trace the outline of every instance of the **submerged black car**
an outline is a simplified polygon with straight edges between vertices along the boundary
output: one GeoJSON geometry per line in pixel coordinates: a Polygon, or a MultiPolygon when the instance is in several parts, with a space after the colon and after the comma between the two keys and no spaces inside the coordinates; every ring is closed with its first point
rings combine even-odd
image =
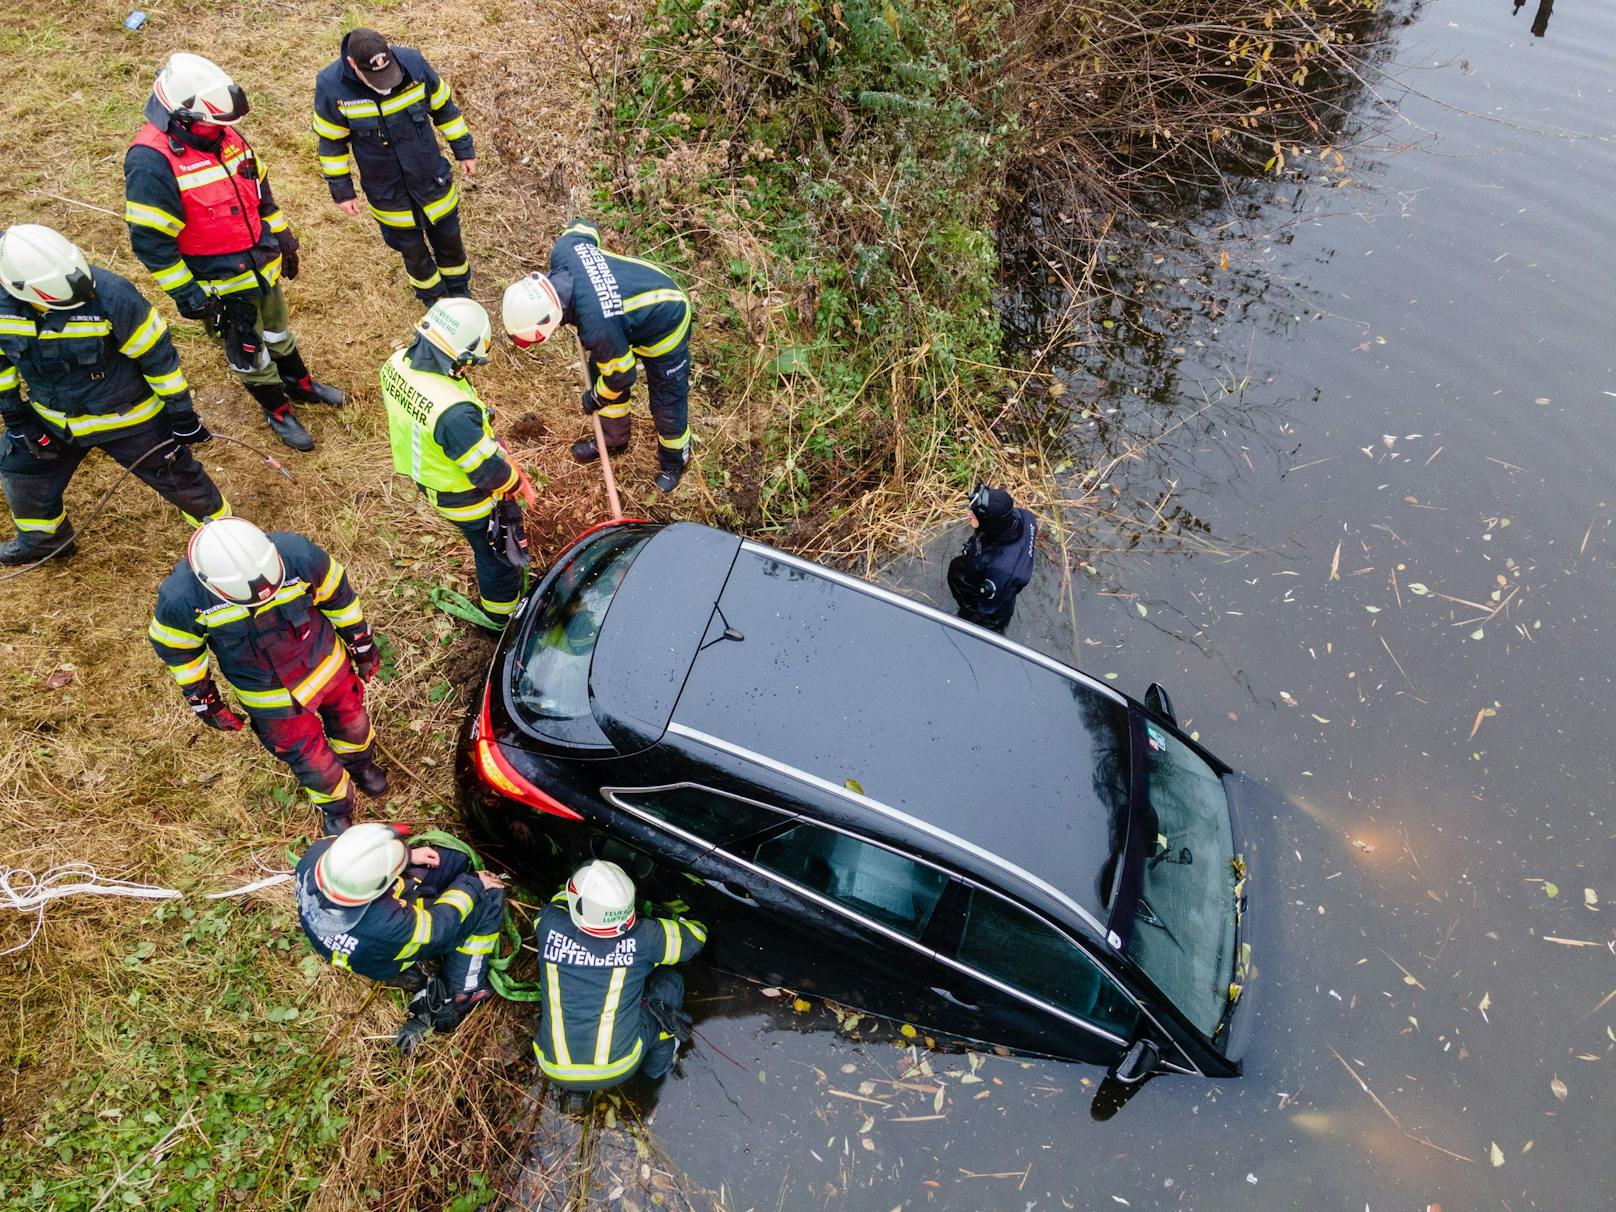
{"type": "Polygon", "coordinates": [[[715,963],[742,974],[802,989],[955,1036],[1111,1066],[1125,1081],[1163,1070],[1228,1077],[1240,1071],[1230,1040],[1238,993],[1243,869],[1232,822],[1229,769],[1176,727],[1165,695],[1152,686],[1148,707],[1061,663],[881,587],[706,526],[625,521],[585,531],[538,581],[503,638],[459,749],[467,812],[509,854],[547,854],[569,863],[606,846],[626,847],[675,873],[695,915],[709,921],[715,963]]]}

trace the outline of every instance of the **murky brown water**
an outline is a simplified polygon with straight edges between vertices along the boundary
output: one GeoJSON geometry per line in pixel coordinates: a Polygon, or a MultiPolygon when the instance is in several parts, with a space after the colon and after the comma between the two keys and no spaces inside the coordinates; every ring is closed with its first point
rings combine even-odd
{"type": "MultiPolygon", "coordinates": [[[[1616,278],[1616,14],[1607,6],[1564,0],[1539,39],[1529,29],[1548,10],[1450,2],[1426,5],[1400,39],[1402,116],[1350,165],[1359,184],[1335,191],[1264,185],[1250,214],[1220,238],[1232,261],[1219,316],[1169,287],[1071,373],[1075,442],[1143,442],[1183,422],[1112,477],[1118,515],[1171,523],[1125,553],[1134,523],[1089,530],[1075,606],[1080,642],[1034,609],[1019,623],[1024,635],[1135,693],[1159,679],[1205,743],[1273,792],[1262,834],[1270,923],[1256,958],[1261,1019],[1240,1080],[1156,1080],[1107,1123],[1089,1115],[1097,1070],[999,1057],[933,1056],[923,1092],[889,1085],[914,1059],[882,1028],[877,1042],[848,1040],[822,1008],[803,1015],[728,981],[695,1007],[705,1041],[662,1095],[653,1128],[669,1156],[737,1208],[846,1208],[1597,1209],[1616,1203],[1616,872],[1610,699],[1616,617],[1610,562],[1616,391],[1609,287],[1616,278]]],[[[906,587],[941,593],[910,565],[906,587]]]]}

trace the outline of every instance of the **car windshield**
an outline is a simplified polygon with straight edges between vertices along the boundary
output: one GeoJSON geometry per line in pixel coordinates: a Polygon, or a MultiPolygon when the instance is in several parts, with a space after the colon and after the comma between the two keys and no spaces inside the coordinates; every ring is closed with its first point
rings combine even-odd
{"type": "Polygon", "coordinates": [[[1228,1006],[1236,932],[1232,829],[1227,797],[1217,772],[1190,747],[1162,727],[1145,722],[1148,807],[1138,827],[1147,828],[1139,893],[1126,953],[1203,1033],[1214,1036],[1228,1006]]]}
{"type": "Polygon", "coordinates": [[[590,718],[589,681],[590,662],[605,613],[636,552],[649,538],[644,530],[636,529],[606,531],[578,552],[551,582],[521,640],[515,659],[516,676],[513,699],[517,712],[540,731],[571,738],[571,730],[552,723],[590,718]]]}

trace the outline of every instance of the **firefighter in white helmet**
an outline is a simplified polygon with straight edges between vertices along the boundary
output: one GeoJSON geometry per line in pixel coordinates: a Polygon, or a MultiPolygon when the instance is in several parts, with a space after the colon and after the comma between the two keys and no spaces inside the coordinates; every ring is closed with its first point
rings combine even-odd
{"type": "Polygon", "coordinates": [[[481,606],[494,630],[501,629],[518,604],[523,578],[525,542],[517,496],[531,509],[537,502],[532,483],[493,432],[491,408],[482,401],[466,376],[470,368],[487,362],[492,325],[483,306],[467,298],[446,298],[435,302],[417,325],[412,343],[389,358],[380,371],[381,393],[387,416],[394,469],[417,484],[441,516],[461,530],[472,551],[481,606]]]}
{"type": "Polygon", "coordinates": [[[87,262],[74,243],[48,227],[19,223],[0,234],[0,414],[5,424],[4,448],[0,450],[0,478],[17,533],[0,547],[0,565],[16,565],[74,551],[74,530],[65,513],[64,494],[75,470],[97,446],[178,508],[193,522],[229,513],[228,503],[188,447],[212,437],[195,414],[191,394],[164,320],[125,278],[87,262]]]}
{"type": "Polygon", "coordinates": [[[364,822],[335,837],[317,840],[296,864],[295,881],[300,924],[315,951],[334,966],[413,993],[409,1016],[394,1042],[407,1057],[430,1030],[452,1031],[472,1008],[492,996],[488,986],[489,967],[503,919],[505,904],[501,880],[487,871],[472,872],[466,855],[455,849],[406,845],[407,827],[364,822]],[[436,976],[425,965],[433,959],[441,961],[436,976]]]}
{"type": "Polygon", "coordinates": [[[242,89],[217,65],[197,54],[173,54],[156,78],[145,112],[146,120],[125,154],[126,219],[134,252],[186,318],[201,321],[224,345],[228,364],[261,407],[269,427],[289,448],[311,451],[315,442],[293,411],[292,402],[342,405],[343,392],[312,379],[293,336],[281,280],[298,276],[300,247],[270,189],[268,169],[236,127],[249,110],[242,89]]]}
{"type": "MultiPolygon", "coordinates": [[[[693,311],[690,299],[672,277],[648,261],[603,251],[597,227],[582,218],[573,218],[553,246],[547,274],[533,273],[511,285],[504,294],[503,325],[517,347],[525,348],[548,341],[562,322],[574,324],[586,355],[590,385],[581,397],[584,414],[598,413],[609,454],[625,451],[630,439],[630,392],[642,366],[645,374],[651,415],[657,433],[659,470],[653,481],[659,493],[671,493],[683,477],[689,458],[690,333],[693,311]]],[[[592,435],[572,446],[573,458],[585,463],[599,460],[600,452],[592,435]]]]}
{"type": "Polygon", "coordinates": [[[636,910],[634,882],[617,863],[596,859],[582,865],[540,914],[536,930],[545,1000],[533,1047],[543,1074],[570,1091],[585,1091],[618,1085],[639,1071],[655,1082],[672,1068],[679,1040],[690,1025],[682,1010],[684,982],[671,966],[692,959],[706,943],[706,927],[685,918],[640,918],[636,910]]]}
{"type": "Polygon", "coordinates": [[[343,566],[314,543],[292,532],[264,532],[243,518],[229,517],[203,524],[193,535],[186,555],[161,584],[148,636],[202,724],[220,731],[239,731],[245,722],[221,697],[210,671],[210,654],[233,690],[261,743],[289,767],[322,815],[325,833],[339,833],[352,823],[355,784],[370,797],[385,796],[389,781],[374,759],[375,738],[364,702],[364,687],[380,664],[380,653],[343,566]]]}

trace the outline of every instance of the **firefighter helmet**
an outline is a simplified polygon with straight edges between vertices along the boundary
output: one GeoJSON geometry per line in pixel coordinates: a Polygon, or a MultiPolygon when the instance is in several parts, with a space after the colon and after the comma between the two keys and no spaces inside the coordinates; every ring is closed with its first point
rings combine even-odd
{"type": "Polygon", "coordinates": [[[189,565],[200,582],[215,596],[227,602],[240,605],[255,605],[265,602],[279,590],[284,578],[284,567],[278,550],[263,531],[244,518],[229,516],[206,522],[193,533],[186,553],[189,565]]]}
{"type": "Polygon", "coordinates": [[[565,892],[570,916],[575,925],[584,932],[596,937],[610,938],[626,934],[635,925],[635,887],[633,881],[619,865],[605,860],[593,860],[579,868],[568,881],[565,892]]]}
{"type": "Polygon", "coordinates": [[[0,234],[0,277],[7,292],[21,301],[51,309],[73,309],[89,301],[94,293],[91,270],[80,250],[65,237],[48,227],[32,224],[16,224],[0,234]]]}
{"type": "Polygon", "coordinates": [[[243,91],[225,71],[203,56],[182,52],[171,55],[157,76],[153,88],[154,99],[173,117],[186,124],[197,122],[223,126],[234,126],[248,113],[249,106],[243,91]]]}
{"type": "Polygon", "coordinates": [[[327,899],[344,906],[366,905],[380,897],[401,874],[408,862],[408,849],[392,826],[373,822],[353,825],[337,836],[315,863],[315,881],[319,890],[327,899]]]}
{"type": "Polygon", "coordinates": [[[448,297],[435,301],[417,325],[417,331],[450,358],[456,369],[487,362],[492,328],[486,309],[472,299],[461,297],[448,297]]]}
{"type": "Polygon", "coordinates": [[[545,274],[533,272],[508,287],[504,293],[502,307],[502,322],[507,333],[520,349],[543,343],[552,335],[562,322],[563,308],[557,291],[545,274]]]}

